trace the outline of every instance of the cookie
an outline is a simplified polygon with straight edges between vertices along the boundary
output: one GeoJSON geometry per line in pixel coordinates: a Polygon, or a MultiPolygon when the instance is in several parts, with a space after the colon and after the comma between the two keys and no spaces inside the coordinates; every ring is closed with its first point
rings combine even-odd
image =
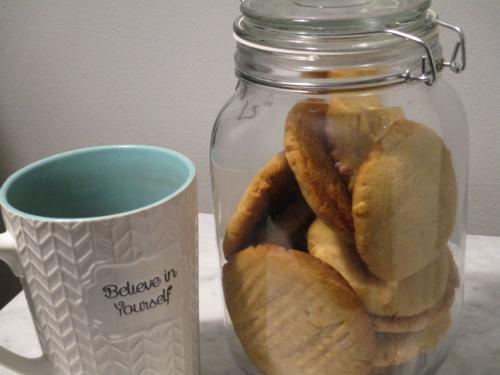
{"type": "MultiPolygon", "coordinates": [[[[410,317],[421,313],[433,307],[442,300],[448,285],[450,262],[448,249],[444,249],[435,260],[414,274],[399,281],[384,281],[372,275],[362,261],[354,246],[346,241],[334,230],[325,225],[321,220],[316,219],[308,230],[308,249],[310,254],[318,258],[329,265],[343,276],[363,302],[368,312],[377,316],[394,317],[410,317]]],[[[387,262],[391,262],[390,257],[387,262]]]]}
{"type": "Polygon", "coordinates": [[[301,73],[301,77],[306,78],[320,79],[323,78],[350,78],[363,77],[381,74],[385,71],[379,68],[367,67],[361,67],[357,68],[349,68],[330,70],[322,70],[306,71],[301,73]]]}
{"type": "Polygon", "coordinates": [[[451,254],[449,252],[450,264],[450,271],[448,281],[448,286],[445,295],[439,303],[430,309],[423,312],[417,315],[409,317],[386,317],[371,315],[370,317],[373,323],[375,331],[379,332],[396,333],[401,333],[421,331],[443,319],[448,314],[453,304],[455,297],[455,291],[459,284],[459,275],[458,270],[451,254]]]}
{"type": "Polygon", "coordinates": [[[292,248],[305,251],[307,249],[306,238],[307,229],[315,216],[303,198],[297,200],[287,205],[283,211],[275,216],[267,216],[261,224],[256,239],[256,244],[264,244],[262,243],[272,244],[287,248],[292,248]]]}
{"type": "Polygon", "coordinates": [[[354,113],[364,111],[376,110],[385,108],[379,95],[368,93],[363,94],[354,94],[334,95],[331,99],[329,105],[328,112],[329,114],[342,113],[354,113]]]}
{"type": "Polygon", "coordinates": [[[237,252],[223,268],[223,286],[226,305],[237,335],[243,347],[257,368],[267,375],[365,375],[369,373],[375,353],[375,341],[371,323],[359,299],[342,277],[329,266],[308,254],[271,245],[260,245],[237,252]]]}
{"type": "Polygon", "coordinates": [[[410,317],[400,317],[390,318],[392,317],[371,316],[375,331],[379,332],[394,333],[403,333],[420,331],[425,329],[444,318],[448,314],[450,309],[453,304],[455,295],[455,288],[449,288],[446,293],[441,302],[432,308],[418,315],[410,317]]]}
{"type": "Polygon", "coordinates": [[[442,337],[446,334],[451,324],[451,317],[448,313],[446,317],[424,330],[417,332],[399,334],[397,333],[376,333],[377,351],[374,363],[374,368],[383,368],[398,365],[408,361],[416,357],[420,354],[428,352],[437,346],[442,337]]]}
{"type": "Polygon", "coordinates": [[[338,105],[332,104],[327,114],[327,119],[325,127],[325,132],[329,147],[332,150],[330,154],[332,158],[336,163],[337,168],[352,189],[354,176],[374,144],[379,141],[385,133],[395,121],[404,118],[403,111],[398,107],[374,109],[370,110],[358,110],[347,107],[339,110],[338,105]]]}
{"type": "Polygon", "coordinates": [[[345,183],[335,168],[333,160],[328,155],[324,133],[325,114],[329,105],[322,101],[307,101],[296,104],[288,115],[285,127],[285,153],[289,164],[296,178],[302,194],[313,212],[329,226],[339,230],[345,238],[352,240],[353,232],[353,227],[351,211],[351,198],[345,183]]]}
{"type": "Polygon", "coordinates": [[[398,120],[390,128],[379,142],[375,144],[358,171],[353,190],[353,202],[352,209],[355,231],[355,241],[357,250],[371,272],[379,278],[389,281],[400,280],[415,273],[430,263],[447,243],[455,222],[457,195],[456,181],[450,154],[440,137],[432,130],[423,125],[407,120],[398,120]]]}
{"type": "Polygon", "coordinates": [[[299,227],[311,219],[312,213],[307,207],[300,193],[299,187],[283,153],[278,153],[259,170],[250,183],[228,223],[223,243],[223,249],[226,259],[230,258],[232,254],[252,244],[259,235],[265,225],[264,221],[282,213],[290,205],[300,205],[301,210],[293,208],[291,213],[292,217],[287,219],[286,211],[281,217],[282,225],[278,225],[283,234],[293,234],[293,226],[299,227]]]}
{"type": "Polygon", "coordinates": [[[372,67],[362,67],[354,68],[350,68],[330,70],[327,73],[327,77],[332,78],[353,78],[370,76],[379,75],[384,73],[384,69],[372,67]]]}

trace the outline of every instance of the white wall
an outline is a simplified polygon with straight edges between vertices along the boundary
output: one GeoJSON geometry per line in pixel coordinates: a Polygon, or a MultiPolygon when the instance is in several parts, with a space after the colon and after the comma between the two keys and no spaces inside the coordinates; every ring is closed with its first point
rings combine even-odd
{"type": "Polygon", "coordinates": [[[173,148],[188,155],[195,163],[199,173],[200,209],[206,212],[211,210],[209,167],[209,143],[212,125],[219,110],[232,93],[236,83],[233,72],[234,43],[232,37],[232,22],[238,14],[239,1],[123,0],[81,0],[77,1],[55,0],[0,0],[0,181],[9,173],[32,161],[60,151],[97,144],[136,143],[153,144],[173,148]]]}
{"type": "MultiPolygon", "coordinates": [[[[58,0],[0,0],[0,180],[16,169],[30,162],[53,153],[88,145],[118,143],[138,143],[155,144],[173,148],[185,153],[194,160],[199,172],[200,209],[206,212],[211,210],[208,148],[210,132],[215,116],[234,88],[232,22],[238,13],[239,0],[153,0],[149,1],[123,0],[64,1],[58,0]]],[[[469,47],[469,67],[465,75],[448,77],[461,93],[467,107],[471,128],[471,154],[469,232],[500,235],[500,127],[497,110],[500,104],[500,75],[497,68],[500,58],[500,1],[436,0],[434,6],[444,19],[462,25],[467,32],[469,47]]],[[[451,51],[452,41],[451,34],[445,38],[446,50],[451,51]]]]}

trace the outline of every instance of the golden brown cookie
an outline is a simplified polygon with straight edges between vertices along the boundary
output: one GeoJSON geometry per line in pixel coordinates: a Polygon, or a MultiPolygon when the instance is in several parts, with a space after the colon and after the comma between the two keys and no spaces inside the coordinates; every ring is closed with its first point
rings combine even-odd
{"type": "Polygon", "coordinates": [[[370,67],[361,67],[357,68],[349,68],[330,70],[319,70],[302,72],[301,76],[305,78],[350,78],[363,77],[375,75],[383,73],[384,71],[383,69],[370,67]]]}
{"type": "Polygon", "coordinates": [[[293,234],[294,228],[305,224],[311,219],[312,213],[307,207],[302,197],[294,176],[283,153],[279,153],[266,163],[257,173],[249,184],[227,226],[223,244],[223,248],[226,259],[236,252],[254,243],[263,227],[267,227],[267,221],[276,216],[280,217],[276,225],[280,230],[289,235],[293,234]],[[290,214],[286,214],[288,205],[291,205],[290,214]],[[299,209],[293,205],[298,205],[299,209]]]}
{"type": "Polygon", "coordinates": [[[430,263],[447,243],[455,222],[457,194],[456,182],[450,154],[440,137],[432,130],[423,125],[407,120],[397,120],[379,142],[375,144],[358,171],[353,190],[353,203],[352,208],[355,231],[355,243],[360,256],[374,275],[386,281],[400,280],[413,274],[430,263]]]}
{"type": "Polygon", "coordinates": [[[299,103],[289,112],[285,127],[285,151],[288,162],[296,178],[303,196],[315,214],[319,217],[329,226],[338,229],[347,239],[352,239],[353,228],[351,210],[351,199],[345,183],[335,168],[333,160],[329,157],[326,147],[324,132],[325,115],[329,104],[322,101],[307,101],[299,103]]]}
{"type": "Polygon", "coordinates": [[[358,93],[349,93],[341,95],[337,94],[332,97],[329,104],[328,113],[332,114],[339,113],[354,113],[364,111],[376,110],[385,108],[379,95],[367,92],[362,94],[358,93]]]}
{"type": "Polygon", "coordinates": [[[425,329],[443,318],[448,314],[450,309],[453,304],[455,295],[455,288],[449,288],[446,293],[441,302],[432,308],[418,315],[409,317],[392,317],[370,316],[374,325],[374,329],[378,332],[395,333],[417,332],[425,329]]]}
{"type": "Polygon", "coordinates": [[[350,68],[330,70],[327,72],[327,76],[331,78],[353,78],[370,76],[377,75],[383,73],[385,69],[378,68],[372,67],[362,67],[354,68],[350,68]]]}
{"type": "Polygon", "coordinates": [[[256,244],[262,244],[264,243],[276,245],[287,248],[293,248],[299,250],[307,250],[306,239],[306,235],[307,229],[314,218],[314,215],[304,199],[298,199],[286,206],[284,210],[275,216],[268,216],[263,220],[259,226],[259,230],[257,235],[256,244]]]}
{"type": "Polygon", "coordinates": [[[257,368],[267,375],[364,375],[369,373],[375,351],[375,341],[371,324],[361,302],[342,277],[329,266],[308,254],[271,245],[260,245],[237,252],[223,268],[223,285],[226,305],[237,335],[243,347],[257,368]]]}
{"type": "Polygon", "coordinates": [[[448,249],[444,249],[435,260],[414,274],[399,281],[384,281],[372,275],[362,261],[354,246],[343,239],[336,231],[331,229],[317,218],[310,227],[308,234],[308,249],[311,254],[329,265],[343,276],[362,301],[370,314],[389,317],[408,317],[417,315],[433,307],[442,300],[448,285],[450,262],[449,257],[451,256],[448,249]]]}
{"type": "Polygon", "coordinates": [[[333,159],[336,163],[337,168],[352,189],[353,179],[357,171],[374,144],[380,140],[380,139],[395,121],[405,117],[400,107],[374,109],[370,110],[356,110],[356,108],[349,108],[348,104],[342,110],[337,103],[333,103],[328,111],[325,131],[331,153],[330,154],[333,159]]]}
{"type": "Polygon", "coordinates": [[[395,333],[376,333],[377,352],[374,364],[374,368],[380,368],[394,366],[408,361],[416,357],[422,353],[426,353],[433,349],[439,342],[449,329],[451,322],[451,316],[448,314],[445,318],[430,326],[426,329],[418,332],[406,333],[401,334],[395,333]]]}
{"type": "Polygon", "coordinates": [[[459,275],[457,267],[450,252],[449,251],[450,267],[450,271],[448,281],[448,286],[445,295],[439,303],[430,309],[423,312],[417,315],[409,317],[387,317],[371,315],[370,317],[374,325],[374,329],[378,332],[397,333],[401,333],[421,331],[443,319],[448,314],[453,304],[455,297],[455,290],[459,285],[459,275]]]}

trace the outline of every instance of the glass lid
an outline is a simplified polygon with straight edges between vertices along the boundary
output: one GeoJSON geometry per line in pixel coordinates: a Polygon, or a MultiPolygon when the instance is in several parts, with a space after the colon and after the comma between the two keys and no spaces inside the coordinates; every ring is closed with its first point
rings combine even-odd
{"type": "Polygon", "coordinates": [[[241,10],[244,15],[252,18],[264,20],[272,24],[321,25],[329,24],[333,22],[343,22],[370,21],[379,20],[384,23],[388,20],[407,15],[411,17],[429,8],[431,0],[242,0],[241,10]]]}
{"type": "MultiPolygon", "coordinates": [[[[463,71],[466,65],[465,36],[459,27],[443,22],[430,8],[431,0],[241,0],[241,15],[234,23],[234,36],[238,44],[238,52],[236,56],[237,74],[243,77],[271,85],[302,87],[313,85],[309,76],[321,76],[322,72],[337,69],[361,67],[363,72],[376,72],[365,78],[362,82],[386,84],[396,81],[421,81],[431,85],[435,82],[439,71],[446,67],[457,73],[463,71]],[[439,38],[439,25],[457,33],[459,40],[455,46],[450,60],[445,60],[439,38]]],[[[342,82],[332,82],[336,79],[329,76],[329,80],[323,79],[316,86],[326,86],[345,85],[345,76],[342,82]]],[[[353,86],[359,83],[357,79],[348,83],[353,86]]]]}

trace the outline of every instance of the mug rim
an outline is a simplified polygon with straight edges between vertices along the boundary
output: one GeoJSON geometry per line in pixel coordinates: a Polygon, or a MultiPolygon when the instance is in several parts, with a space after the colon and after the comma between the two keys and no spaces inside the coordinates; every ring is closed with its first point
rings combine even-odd
{"type": "Polygon", "coordinates": [[[0,187],[0,206],[7,210],[12,212],[18,216],[36,221],[73,223],[106,220],[127,216],[156,207],[169,201],[184,191],[194,180],[196,176],[196,170],[193,162],[185,155],[177,151],[167,148],[157,146],[147,145],[126,144],[124,145],[110,145],[86,147],[67,151],[49,156],[36,161],[25,166],[10,175],[0,187]],[[51,217],[32,214],[19,210],[10,204],[7,198],[7,192],[13,183],[24,175],[42,166],[65,158],[69,156],[80,155],[97,151],[103,151],[116,150],[118,149],[131,149],[147,151],[156,151],[175,158],[188,169],[188,175],[183,183],[172,192],[149,204],[130,210],[108,215],[83,217],[77,218],[65,218],[51,217]]]}

